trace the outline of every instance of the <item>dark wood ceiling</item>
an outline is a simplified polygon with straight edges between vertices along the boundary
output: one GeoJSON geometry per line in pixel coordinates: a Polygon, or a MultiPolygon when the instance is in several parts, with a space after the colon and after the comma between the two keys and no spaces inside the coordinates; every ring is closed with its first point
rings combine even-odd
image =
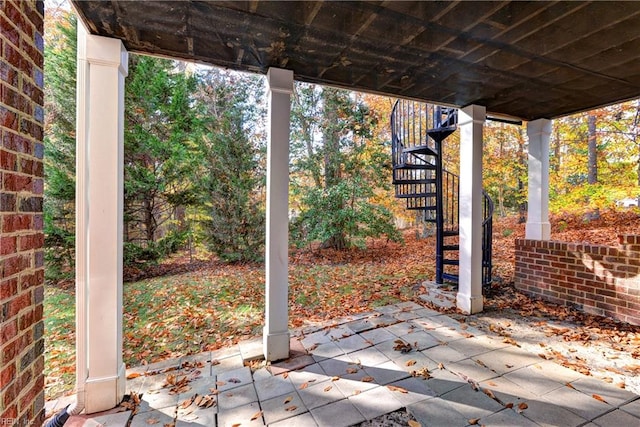
{"type": "Polygon", "coordinates": [[[486,106],[488,112],[525,119],[552,118],[625,100],[640,97],[640,2],[557,2],[397,1],[339,2],[319,1],[297,2],[263,1],[75,1],[73,5],[92,34],[120,38],[130,52],[145,53],[196,61],[239,70],[263,73],[270,67],[292,68],[298,80],[457,106],[479,104],[486,106]]]}

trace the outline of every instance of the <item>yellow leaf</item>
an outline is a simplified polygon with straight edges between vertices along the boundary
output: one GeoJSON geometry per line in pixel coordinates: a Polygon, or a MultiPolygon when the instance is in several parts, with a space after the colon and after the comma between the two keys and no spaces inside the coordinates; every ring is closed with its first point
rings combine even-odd
{"type": "Polygon", "coordinates": [[[324,388],[324,392],[329,392],[332,388],[332,386],[328,386],[324,388]]]}
{"type": "Polygon", "coordinates": [[[475,418],[473,419],[469,419],[468,421],[469,425],[477,425],[480,419],[479,418],[475,418]]]}
{"type": "Polygon", "coordinates": [[[340,380],[340,377],[339,376],[336,376],[332,377],[331,381],[335,381],[333,382],[340,380]]]}
{"type": "Polygon", "coordinates": [[[421,424],[418,422],[414,420],[409,420],[408,422],[408,426],[411,427],[421,427],[421,424]]]}
{"type": "Polygon", "coordinates": [[[414,359],[410,360],[406,362],[406,366],[412,366],[416,364],[417,363],[416,360],[412,360],[414,359]]]}
{"type": "Polygon", "coordinates": [[[251,421],[253,421],[261,417],[263,413],[263,411],[260,411],[256,413],[251,417],[251,421]]]}
{"type": "Polygon", "coordinates": [[[288,396],[284,401],[283,404],[287,404],[291,402],[293,399],[293,397],[292,396],[288,396]]]}
{"type": "Polygon", "coordinates": [[[143,375],[140,373],[134,372],[129,374],[126,377],[127,380],[134,379],[143,375]]]}
{"type": "Polygon", "coordinates": [[[439,363],[438,366],[439,369],[442,370],[444,369],[444,367],[443,363],[439,363]]]}

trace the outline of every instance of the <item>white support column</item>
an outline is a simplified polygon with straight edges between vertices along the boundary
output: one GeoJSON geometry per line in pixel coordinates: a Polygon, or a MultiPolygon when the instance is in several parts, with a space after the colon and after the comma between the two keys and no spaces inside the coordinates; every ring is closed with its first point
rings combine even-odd
{"type": "Polygon", "coordinates": [[[528,211],[525,235],[525,239],[550,240],[550,226],[548,209],[549,195],[549,145],[552,128],[551,119],[538,119],[527,124],[528,146],[528,211]]]}
{"type": "Polygon", "coordinates": [[[76,349],[78,401],[83,402],[87,413],[99,412],[118,406],[125,392],[125,368],[122,356],[122,319],[123,313],[122,294],[123,182],[124,81],[128,71],[128,54],[120,40],[90,35],[81,23],[78,27],[77,116],[76,178],[76,349]]]}
{"type": "Polygon", "coordinates": [[[289,170],[290,98],[293,91],[293,72],[285,69],[269,68],[267,75],[269,103],[268,127],[267,176],[266,247],[266,316],[263,337],[264,356],[267,361],[274,361],[289,358],[290,335],[288,328],[288,192],[289,170]]]}
{"type": "Polygon", "coordinates": [[[483,139],[483,127],[486,116],[486,108],[478,105],[471,105],[459,110],[460,144],[459,238],[459,285],[457,297],[457,307],[467,314],[480,313],[483,309],[482,282],[482,233],[483,211],[482,161],[483,139]]]}

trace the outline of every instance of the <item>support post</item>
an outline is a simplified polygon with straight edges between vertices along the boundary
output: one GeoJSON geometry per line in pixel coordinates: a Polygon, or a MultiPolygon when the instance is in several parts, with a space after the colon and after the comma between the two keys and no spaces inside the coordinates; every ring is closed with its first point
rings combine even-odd
{"type": "Polygon", "coordinates": [[[459,110],[460,144],[460,178],[459,213],[459,285],[457,297],[457,307],[466,313],[471,314],[483,311],[482,280],[482,232],[483,210],[482,161],[483,139],[483,127],[486,116],[485,106],[471,105],[459,110]]]}
{"type": "Polygon", "coordinates": [[[122,356],[123,337],[122,332],[123,303],[122,272],[124,98],[124,80],[128,73],[128,54],[120,40],[92,35],[80,24],[78,28],[76,187],[76,366],[78,400],[84,402],[85,412],[92,413],[110,409],[118,405],[125,393],[125,368],[122,356]]]}
{"type": "Polygon", "coordinates": [[[549,201],[549,145],[552,128],[551,119],[539,119],[527,123],[528,147],[528,210],[525,234],[525,239],[550,240],[550,227],[548,207],[549,201]]]}
{"type": "Polygon", "coordinates": [[[285,69],[270,68],[267,74],[269,107],[268,114],[267,187],[266,236],[266,283],[265,326],[263,332],[263,345],[265,360],[272,361],[289,358],[290,335],[288,328],[288,192],[289,170],[290,98],[293,91],[293,72],[285,69]]]}

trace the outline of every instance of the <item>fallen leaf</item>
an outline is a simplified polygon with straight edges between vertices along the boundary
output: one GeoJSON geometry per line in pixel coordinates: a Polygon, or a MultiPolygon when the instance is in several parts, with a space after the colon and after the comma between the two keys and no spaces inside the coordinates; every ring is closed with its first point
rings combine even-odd
{"type": "Polygon", "coordinates": [[[438,362],[438,368],[441,370],[445,369],[444,368],[444,364],[440,362],[439,364],[438,362]]]}
{"type": "Polygon", "coordinates": [[[284,372],[282,375],[284,379],[287,379],[289,375],[289,374],[288,372],[284,372]]]}
{"type": "Polygon", "coordinates": [[[568,382],[564,384],[568,387],[575,390],[575,388],[571,383],[568,382]]]}
{"type": "Polygon", "coordinates": [[[361,379],[362,382],[373,382],[374,380],[374,378],[370,376],[366,376],[361,379]]]}
{"type": "Polygon", "coordinates": [[[283,402],[284,405],[285,403],[285,405],[289,403],[293,400],[293,397],[292,396],[288,396],[283,402]]]}
{"type": "Polygon", "coordinates": [[[146,421],[147,424],[151,425],[158,424],[160,421],[156,418],[148,418],[146,421]]]}
{"type": "Polygon", "coordinates": [[[480,419],[478,418],[472,418],[474,419],[469,419],[468,421],[469,425],[477,425],[480,419]]]}
{"type": "Polygon", "coordinates": [[[241,383],[241,380],[237,378],[231,378],[228,380],[231,384],[232,383],[236,384],[241,383]]]}
{"type": "Polygon", "coordinates": [[[358,372],[358,369],[356,368],[347,368],[346,371],[348,374],[354,374],[358,372]]]}
{"type": "Polygon", "coordinates": [[[418,422],[414,420],[409,420],[408,422],[408,426],[411,427],[421,427],[421,424],[418,422]]]}
{"type": "Polygon", "coordinates": [[[506,404],[505,407],[510,409],[513,408],[514,404],[511,402],[510,402],[506,404]]]}
{"type": "Polygon", "coordinates": [[[392,391],[401,392],[399,393],[407,394],[408,392],[407,390],[401,387],[392,385],[387,385],[387,388],[392,391]]]}
{"type": "Polygon", "coordinates": [[[126,377],[127,380],[134,379],[139,377],[143,375],[140,373],[134,372],[129,374],[126,377]]]}
{"type": "Polygon", "coordinates": [[[296,410],[297,408],[297,406],[293,405],[288,407],[287,408],[286,406],[285,411],[291,412],[296,410]]]}
{"type": "Polygon", "coordinates": [[[332,386],[327,386],[324,388],[324,392],[329,392],[332,388],[332,386]]]}
{"type": "Polygon", "coordinates": [[[595,399],[604,403],[609,403],[606,400],[599,395],[598,394],[594,394],[591,396],[595,399]]]}
{"type": "Polygon", "coordinates": [[[339,376],[336,376],[332,377],[331,381],[335,381],[333,382],[340,380],[340,377],[339,376]]]}
{"type": "Polygon", "coordinates": [[[300,391],[301,390],[306,389],[309,385],[309,383],[307,382],[305,382],[303,383],[299,386],[300,391]]]}
{"type": "Polygon", "coordinates": [[[518,409],[521,411],[527,410],[528,406],[525,402],[521,402],[518,406],[518,409]]]}
{"type": "Polygon", "coordinates": [[[418,361],[411,359],[413,360],[410,360],[406,362],[406,366],[412,366],[416,364],[417,362],[418,361]]]}
{"type": "Polygon", "coordinates": [[[216,385],[219,387],[226,385],[226,382],[224,381],[216,381],[216,385]]]}
{"type": "Polygon", "coordinates": [[[260,411],[256,413],[251,417],[251,419],[249,420],[253,421],[261,417],[263,413],[263,411],[260,411]]]}

